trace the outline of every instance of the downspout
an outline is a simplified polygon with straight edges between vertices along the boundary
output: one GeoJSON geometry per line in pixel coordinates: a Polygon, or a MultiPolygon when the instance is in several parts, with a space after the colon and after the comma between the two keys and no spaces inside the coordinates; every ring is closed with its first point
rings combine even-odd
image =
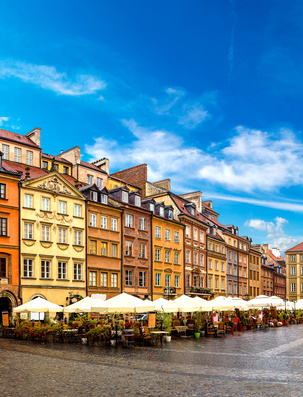
{"type": "Polygon", "coordinates": [[[206,235],[206,244],[205,257],[205,261],[206,277],[205,284],[206,288],[211,288],[209,287],[208,286],[208,240],[207,233],[205,233],[206,235]]]}
{"type": "Polygon", "coordinates": [[[122,207],[121,220],[121,246],[120,250],[121,254],[121,262],[120,279],[121,289],[121,293],[123,293],[123,284],[124,280],[123,275],[124,257],[124,225],[123,221],[124,217],[124,210],[122,207]]]}
{"type": "Polygon", "coordinates": [[[239,297],[239,253],[237,250],[237,297],[239,297]]]}
{"type": "Polygon", "coordinates": [[[88,243],[88,231],[87,214],[87,206],[88,208],[87,202],[87,198],[85,198],[85,222],[86,228],[85,226],[86,238],[85,256],[86,270],[86,296],[88,296],[88,275],[89,277],[88,270],[88,265],[87,260],[88,256],[87,251],[89,246],[88,243]]]}
{"type": "Polygon", "coordinates": [[[151,297],[152,301],[154,300],[153,293],[153,285],[154,275],[153,271],[154,267],[154,260],[153,243],[153,212],[151,215],[151,237],[150,242],[151,240],[151,246],[150,250],[151,254],[151,276],[150,281],[151,279],[151,285],[150,289],[151,293],[151,297]]]}
{"type": "Polygon", "coordinates": [[[186,228],[184,224],[183,225],[183,278],[184,282],[183,280],[184,288],[184,295],[186,292],[186,273],[185,269],[186,263],[185,246],[185,232],[186,228]]]}
{"type": "Polygon", "coordinates": [[[19,236],[19,282],[18,293],[18,297],[20,300],[22,305],[23,302],[21,294],[21,185],[21,180],[18,184],[19,196],[19,236]]]}

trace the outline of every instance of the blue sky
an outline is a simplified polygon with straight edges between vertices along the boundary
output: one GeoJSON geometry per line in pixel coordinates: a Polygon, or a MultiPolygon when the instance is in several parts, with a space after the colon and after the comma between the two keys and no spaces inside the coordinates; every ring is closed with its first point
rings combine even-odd
{"type": "Polygon", "coordinates": [[[287,2],[279,0],[257,1],[221,0],[203,1],[101,1],[3,2],[1,11],[0,90],[1,94],[0,119],[1,128],[25,134],[36,126],[42,128],[42,147],[45,152],[54,154],[78,144],[86,161],[105,156],[110,159],[111,172],[145,162],[149,164],[149,181],[171,178],[173,190],[180,193],[201,189],[205,200],[212,199],[222,223],[239,225],[240,235],[250,235],[255,243],[268,243],[284,250],[302,241],[303,200],[302,195],[303,169],[302,111],[303,77],[303,3],[298,0],[287,2]]]}

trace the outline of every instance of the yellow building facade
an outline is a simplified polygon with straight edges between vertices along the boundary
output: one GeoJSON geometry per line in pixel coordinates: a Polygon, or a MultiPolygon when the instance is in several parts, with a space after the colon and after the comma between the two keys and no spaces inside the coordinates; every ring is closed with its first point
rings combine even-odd
{"type": "Polygon", "coordinates": [[[214,294],[214,297],[219,296],[226,296],[227,291],[226,288],[226,244],[224,240],[219,235],[214,228],[210,228],[212,233],[207,233],[207,279],[208,277],[207,284],[208,288],[211,288],[214,294]]]}
{"type": "Polygon", "coordinates": [[[56,304],[65,306],[69,301],[70,295],[77,295],[86,296],[86,257],[85,198],[76,188],[57,172],[45,173],[36,179],[31,179],[28,171],[20,190],[20,201],[21,223],[20,227],[21,239],[21,288],[23,303],[40,296],[56,304]]]}

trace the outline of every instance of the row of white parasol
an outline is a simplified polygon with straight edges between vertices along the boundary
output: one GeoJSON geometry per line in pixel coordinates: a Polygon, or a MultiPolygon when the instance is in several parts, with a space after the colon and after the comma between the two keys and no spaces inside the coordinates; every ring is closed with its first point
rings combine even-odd
{"type": "MultiPolygon", "coordinates": [[[[258,296],[250,301],[246,301],[240,298],[225,297],[220,296],[212,300],[208,301],[199,297],[192,298],[186,295],[183,295],[171,301],[161,298],[154,301],[143,300],[126,293],[123,293],[105,301],[88,297],[64,308],[39,297],[20,306],[13,309],[15,313],[28,312],[55,312],[76,313],[87,312],[110,313],[144,313],[154,311],[171,312],[193,312],[202,311],[206,312],[213,311],[227,311],[236,308],[243,310],[262,308],[275,306],[278,309],[285,309],[285,300],[274,296],[270,297],[263,295],[258,296]]],[[[296,304],[297,309],[303,308],[303,300],[299,300],[296,304]]],[[[292,302],[286,302],[286,308],[291,311],[293,307],[292,302]]]]}

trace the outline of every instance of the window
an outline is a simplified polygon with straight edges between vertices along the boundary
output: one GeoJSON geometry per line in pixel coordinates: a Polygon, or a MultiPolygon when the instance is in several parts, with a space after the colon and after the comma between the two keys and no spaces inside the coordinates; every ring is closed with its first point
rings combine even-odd
{"type": "Polygon", "coordinates": [[[291,255],[291,261],[295,261],[296,256],[295,255],[291,255]]]}
{"type": "Polygon", "coordinates": [[[180,242],[179,239],[179,232],[175,231],[174,234],[174,241],[175,243],[179,243],[180,242]]]}
{"type": "Polygon", "coordinates": [[[215,278],[215,289],[218,289],[218,278],[215,278]]]}
{"type": "Polygon", "coordinates": [[[116,273],[112,273],[111,276],[111,287],[117,288],[118,286],[118,274],[116,273]]]}
{"type": "Polygon", "coordinates": [[[204,264],[204,258],[203,254],[200,254],[200,266],[203,266],[204,264]]]}
{"type": "Polygon", "coordinates": [[[186,274],[186,287],[190,287],[190,274],[186,274]]]}
{"type": "Polygon", "coordinates": [[[221,271],[224,272],[224,262],[221,262],[221,271]]]}
{"type": "Polygon", "coordinates": [[[42,241],[50,241],[50,226],[44,225],[42,225],[41,228],[41,237],[42,241]]]}
{"type": "Polygon", "coordinates": [[[190,263],[190,251],[188,250],[186,250],[186,263],[190,263]]]}
{"type": "Polygon", "coordinates": [[[91,191],[91,200],[97,202],[98,200],[98,193],[94,191],[91,191]]]}
{"type": "Polygon", "coordinates": [[[107,285],[107,273],[103,272],[101,272],[101,286],[106,287],[107,285]]]}
{"type": "Polygon", "coordinates": [[[77,230],[75,230],[74,233],[74,245],[82,245],[82,232],[77,230]]]}
{"type": "Polygon", "coordinates": [[[25,194],[24,197],[24,206],[27,208],[33,208],[33,196],[28,194],[25,194]]]}
{"type": "Polygon", "coordinates": [[[33,277],[33,260],[31,259],[24,259],[23,262],[23,276],[26,277],[33,277]]]}
{"type": "Polygon", "coordinates": [[[165,277],[165,287],[170,287],[170,275],[166,274],[165,277]]]}
{"type": "Polygon", "coordinates": [[[179,276],[175,276],[175,287],[178,288],[180,287],[180,277],[179,276]]]}
{"type": "Polygon", "coordinates": [[[63,174],[68,174],[69,172],[69,168],[65,166],[63,166],[63,174]]]}
{"type": "Polygon", "coordinates": [[[82,264],[80,263],[74,263],[74,280],[82,280],[82,264]]]}
{"type": "Polygon", "coordinates": [[[53,166],[54,170],[58,172],[58,168],[59,168],[58,164],[53,164],[53,166]]]}
{"type": "Polygon", "coordinates": [[[31,223],[24,223],[24,238],[27,239],[33,239],[33,224],[31,223]]]}
{"type": "Polygon", "coordinates": [[[9,145],[2,144],[3,159],[5,160],[9,160],[9,145]]]}
{"type": "Polygon", "coordinates": [[[291,292],[296,292],[296,284],[295,283],[291,283],[291,292]]]}
{"type": "Polygon", "coordinates": [[[243,258],[243,259],[245,265],[247,261],[247,257],[245,255],[243,258]]]}
{"type": "Polygon", "coordinates": [[[303,255],[301,255],[301,261],[303,261],[303,255]]]}
{"type": "Polygon", "coordinates": [[[243,285],[239,284],[239,294],[242,295],[242,286],[243,285]]]}
{"type": "Polygon", "coordinates": [[[212,279],[213,278],[209,277],[208,288],[212,288],[212,279]]]}
{"type": "Polygon", "coordinates": [[[231,294],[232,292],[232,286],[230,282],[228,285],[228,294],[231,294]]]}
{"type": "Polygon", "coordinates": [[[142,258],[146,258],[146,245],[141,243],[139,245],[139,257],[142,258]]]}
{"type": "Polygon", "coordinates": [[[303,267],[301,267],[301,275],[303,275],[303,267]]]}
{"type": "Polygon", "coordinates": [[[156,273],[155,276],[155,286],[160,286],[160,273],[156,273]]]}
{"type": "Polygon", "coordinates": [[[165,250],[165,261],[166,263],[170,263],[170,251],[169,250],[165,250]]]}
{"type": "Polygon", "coordinates": [[[128,286],[132,286],[133,284],[133,271],[131,270],[126,270],[125,273],[125,285],[128,286]]]}
{"type": "Polygon", "coordinates": [[[301,292],[303,292],[303,283],[301,283],[301,292]]]}
{"type": "Polygon", "coordinates": [[[74,216],[77,217],[81,217],[81,205],[75,204],[74,207],[74,216]]]}
{"type": "Polygon", "coordinates": [[[93,240],[90,240],[90,254],[97,254],[97,241],[93,240]]]}
{"type": "Polygon", "coordinates": [[[124,191],[122,191],[122,201],[128,203],[128,192],[124,191]]]}
{"type": "Polygon", "coordinates": [[[209,259],[209,270],[213,269],[212,268],[212,261],[213,260],[209,259]]]}
{"type": "Polygon", "coordinates": [[[204,277],[202,276],[200,276],[200,287],[203,287],[204,281],[204,277]]]}
{"type": "Polygon", "coordinates": [[[155,237],[157,238],[161,238],[161,228],[158,226],[156,226],[155,229],[155,237]]]}
{"type": "Polygon", "coordinates": [[[58,262],[58,279],[67,279],[67,263],[65,262],[58,262]]]}
{"type": "Polygon", "coordinates": [[[5,218],[0,218],[0,236],[7,236],[7,219],[5,218]]]}
{"type": "Polygon", "coordinates": [[[126,241],[126,250],[125,255],[128,256],[132,256],[133,250],[133,242],[131,241],[126,241]]]}
{"type": "Polygon", "coordinates": [[[204,232],[200,231],[200,241],[202,244],[204,239],[203,238],[203,233],[204,232]]]}
{"type": "Polygon", "coordinates": [[[20,164],[21,160],[21,150],[20,148],[16,148],[15,146],[14,151],[14,160],[15,162],[19,162],[20,164]]]}
{"type": "Polygon", "coordinates": [[[101,196],[101,203],[106,204],[108,204],[108,196],[107,195],[102,193],[101,196]]]}
{"type": "Polygon", "coordinates": [[[41,263],[41,278],[50,278],[50,261],[46,260],[42,260],[41,263]]]}
{"type": "Polygon", "coordinates": [[[150,211],[154,212],[155,208],[155,205],[152,203],[150,203],[150,211]]]}
{"type": "Polygon", "coordinates": [[[137,195],[135,195],[135,205],[137,206],[141,206],[141,197],[137,195]]]}
{"type": "Polygon", "coordinates": [[[246,269],[243,269],[243,277],[246,278],[246,269]]]}
{"type": "Polygon", "coordinates": [[[102,188],[102,182],[103,182],[102,178],[97,177],[97,187],[102,188]]]}
{"type": "Polygon", "coordinates": [[[103,229],[107,229],[107,217],[105,216],[101,216],[101,228],[103,229]]]}
{"type": "Polygon", "coordinates": [[[198,253],[196,252],[194,252],[194,265],[198,265],[198,253]]]}
{"type": "Polygon", "coordinates": [[[172,220],[173,218],[173,211],[172,210],[168,210],[168,219],[172,220]]]}
{"type": "Polygon", "coordinates": [[[1,183],[0,186],[0,197],[1,199],[5,199],[6,197],[6,185],[1,183]]]}
{"type": "Polygon", "coordinates": [[[169,229],[165,229],[165,239],[166,241],[170,241],[170,230],[169,229]]]}
{"type": "Polygon", "coordinates": [[[105,242],[101,242],[101,254],[102,256],[106,256],[107,254],[107,243],[105,242]]]}
{"type": "Polygon", "coordinates": [[[296,268],[297,267],[293,266],[291,268],[291,276],[297,275],[296,274],[296,268]]]}
{"type": "Polygon", "coordinates": [[[66,202],[62,201],[59,201],[59,213],[62,214],[66,214],[66,202]]]}
{"type": "Polygon", "coordinates": [[[190,227],[188,226],[186,226],[186,238],[190,238],[190,227]]]}
{"type": "Polygon", "coordinates": [[[88,174],[87,175],[87,183],[90,185],[94,184],[93,183],[93,176],[88,174]]]}
{"type": "Polygon", "coordinates": [[[67,229],[65,228],[63,228],[59,227],[58,230],[58,242],[64,244],[66,244],[67,229]]]}
{"type": "Polygon", "coordinates": [[[162,206],[160,206],[159,211],[160,216],[162,216],[163,218],[164,214],[164,207],[162,206]]]}
{"type": "Polygon", "coordinates": [[[160,261],[161,251],[161,249],[157,248],[155,250],[155,261],[160,261]]]}
{"type": "Polygon", "coordinates": [[[244,291],[243,292],[244,296],[246,293],[246,285],[244,285],[243,288],[244,291]]]}
{"type": "Polygon", "coordinates": [[[215,252],[218,252],[218,245],[215,245],[215,252]]]}
{"type": "Polygon", "coordinates": [[[242,268],[239,267],[239,277],[242,277],[242,268]]]}
{"type": "Polygon", "coordinates": [[[146,285],[146,272],[144,271],[139,271],[139,287],[145,287],[146,285]]]}
{"type": "Polygon", "coordinates": [[[90,214],[90,226],[92,227],[96,227],[97,225],[97,215],[95,214],[90,214]]]}
{"type": "Polygon", "coordinates": [[[131,227],[132,229],[133,225],[133,216],[128,214],[126,214],[125,217],[126,222],[125,226],[127,227],[131,227]]]}
{"type": "Polygon", "coordinates": [[[179,252],[175,252],[174,255],[174,262],[175,264],[179,264],[179,252]]]}
{"type": "Polygon", "coordinates": [[[90,286],[96,286],[97,284],[97,272],[93,271],[90,271],[90,286]]]}
{"type": "Polygon", "coordinates": [[[139,230],[146,230],[146,218],[139,218],[139,230]]]}
{"type": "Polygon", "coordinates": [[[50,211],[50,200],[51,199],[47,198],[42,197],[42,211],[50,211]]]}
{"type": "Polygon", "coordinates": [[[118,221],[116,218],[112,218],[111,221],[111,227],[112,231],[117,231],[117,227],[118,221]]]}
{"type": "Polygon", "coordinates": [[[117,257],[117,244],[112,244],[111,247],[111,256],[113,257],[117,257]]]}
{"type": "Polygon", "coordinates": [[[224,279],[221,279],[221,290],[224,290],[225,288],[224,283],[224,279]]]}
{"type": "Polygon", "coordinates": [[[26,150],[26,164],[28,165],[32,165],[33,163],[33,152],[28,150],[26,150]]]}
{"type": "Polygon", "coordinates": [[[0,277],[6,277],[6,258],[1,258],[0,261],[0,277]]]}
{"type": "Polygon", "coordinates": [[[194,240],[196,240],[197,242],[198,237],[197,239],[198,232],[196,228],[193,229],[194,240]]]}

